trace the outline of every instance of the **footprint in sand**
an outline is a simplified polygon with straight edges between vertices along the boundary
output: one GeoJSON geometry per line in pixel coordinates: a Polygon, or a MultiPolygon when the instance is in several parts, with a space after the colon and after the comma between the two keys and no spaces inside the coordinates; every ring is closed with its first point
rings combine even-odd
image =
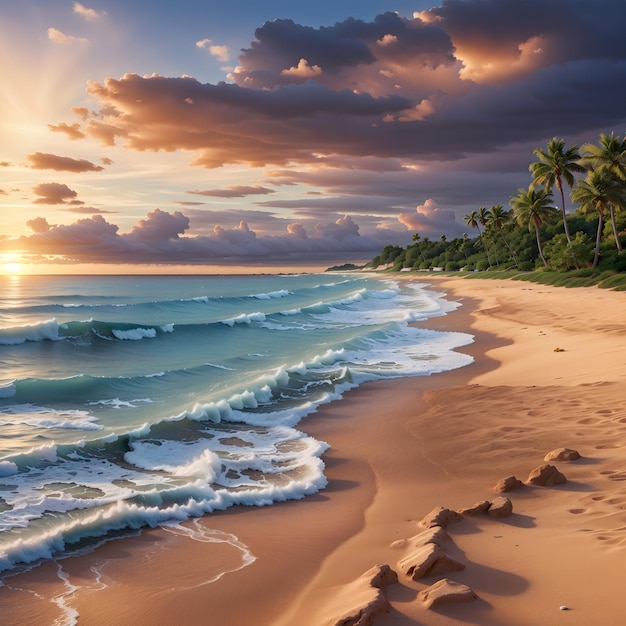
{"type": "Polygon", "coordinates": [[[573,514],[580,514],[585,513],[587,509],[581,508],[577,508],[575,509],[568,509],[568,513],[569,512],[573,514]]]}
{"type": "Polygon", "coordinates": [[[615,505],[619,506],[624,504],[625,500],[624,498],[612,498],[607,500],[607,504],[615,505]]]}

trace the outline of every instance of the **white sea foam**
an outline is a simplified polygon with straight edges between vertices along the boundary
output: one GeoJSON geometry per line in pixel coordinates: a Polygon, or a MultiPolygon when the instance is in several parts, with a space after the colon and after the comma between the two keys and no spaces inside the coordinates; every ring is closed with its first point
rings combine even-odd
{"type": "Polygon", "coordinates": [[[18,473],[18,468],[16,464],[10,461],[0,461],[0,477],[4,477],[12,475],[18,473]]]}
{"type": "Polygon", "coordinates": [[[11,327],[0,329],[0,345],[18,345],[28,341],[59,340],[59,325],[54,318],[46,321],[15,327],[11,327]]]}
{"type": "Polygon", "coordinates": [[[126,461],[141,469],[153,471],[161,471],[181,477],[194,477],[199,478],[208,483],[214,482],[220,471],[221,462],[217,455],[207,449],[207,440],[201,440],[191,444],[187,442],[169,442],[166,446],[161,443],[151,441],[131,442],[131,450],[123,455],[126,461]]]}
{"type": "Polygon", "coordinates": [[[284,290],[271,291],[273,292],[255,294],[251,297],[262,300],[266,300],[285,297],[291,295],[291,292],[283,289],[284,290]]]}
{"type": "Polygon", "coordinates": [[[223,365],[219,364],[209,363],[205,363],[205,365],[214,368],[229,371],[235,371],[234,368],[227,367],[223,365]]]}
{"type": "Polygon", "coordinates": [[[136,408],[138,404],[143,403],[152,403],[155,401],[150,398],[140,398],[122,401],[120,398],[114,398],[110,399],[94,401],[87,403],[91,406],[101,405],[106,406],[110,406],[115,409],[128,408],[136,408]]]}
{"type": "Polygon", "coordinates": [[[0,384],[0,399],[5,399],[13,397],[16,395],[17,389],[15,383],[17,381],[11,381],[11,382],[0,384]]]}
{"type": "Polygon", "coordinates": [[[124,340],[140,340],[146,338],[152,338],[156,337],[156,328],[136,328],[134,329],[126,330],[112,329],[112,333],[117,339],[124,340]]]}
{"type": "Polygon", "coordinates": [[[50,415],[44,415],[40,416],[34,415],[21,415],[17,418],[10,419],[4,418],[0,413],[0,426],[19,426],[24,425],[36,428],[51,429],[102,430],[102,426],[94,422],[98,419],[83,412],[76,411],[76,414],[84,413],[85,417],[81,418],[63,419],[59,419],[59,414],[54,412],[50,415]]]}
{"type": "Polygon", "coordinates": [[[261,322],[265,321],[266,317],[262,312],[254,312],[256,313],[246,314],[243,313],[237,316],[228,319],[220,320],[221,323],[232,327],[236,324],[244,323],[245,324],[250,324],[253,322],[261,322]]]}
{"type": "Polygon", "coordinates": [[[256,561],[256,557],[252,553],[249,548],[234,535],[218,530],[205,527],[198,519],[194,519],[190,526],[183,526],[180,524],[162,524],[163,530],[175,535],[189,538],[190,540],[205,543],[224,543],[230,545],[241,553],[241,563],[238,567],[220,573],[202,582],[192,586],[178,587],[173,587],[173,591],[186,591],[197,588],[201,586],[215,582],[228,574],[241,570],[256,561]]]}

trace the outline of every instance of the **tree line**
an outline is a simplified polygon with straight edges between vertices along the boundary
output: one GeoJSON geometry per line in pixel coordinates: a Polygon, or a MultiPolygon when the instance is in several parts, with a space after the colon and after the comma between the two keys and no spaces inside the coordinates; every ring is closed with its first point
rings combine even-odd
{"type": "Polygon", "coordinates": [[[528,188],[521,188],[511,195],[508,210],[500,204],[476,209],[464,216],[464,222],[478,233],[472,238],[466,232],[462,237],[449,240],[443,234],[437,241],[416,233],[412,237],[413,244],[406,247],[388,245],[365,266],[371,268],[391,265],[394,270],[410,269],[416,270],[440,267],[448,271],[462,269],[470,270],[513,269],[527,271],[542,267],[560,271],[587,268],[606,270],[626,271],[626,254],[622,250],[626,234],[626,137],[602,133],[597,144],[574,145],[567,147],[564,140],[556,138],[550,140],[545,149],[537,148],[532,151],[537,160],[529,165],[531,180],[528,188]],[[565,196],[567,186],[575,210],[570,214],[566,213],[565,196]],[[561,208],[555,206],[555,192],[561,208]]]}

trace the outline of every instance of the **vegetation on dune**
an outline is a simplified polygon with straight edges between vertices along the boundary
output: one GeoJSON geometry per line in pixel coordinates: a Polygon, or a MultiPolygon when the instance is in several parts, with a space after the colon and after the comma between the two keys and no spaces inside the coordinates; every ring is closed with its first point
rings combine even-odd
{"type": "Polygon", "coordinates": [[[418,233],[413,234],[413,243],[406,247],[388,245],[366,265],[365,269],[384,269],[390,271],[440,270],[445,271],[490,272],[480,276],[507,277],[572,286],[593,284],[614,289],[626,289],[626,252],[622,248],[626,240],[626,137],[601,134],[598,143],[567,147],[562,139],[552,138],[545,149],[536,148],[533,153],[537,160],[529,165],[531,180],[528,187],[511,194],[508,211],[500,204],[478,208],[464,216],[465,223],[477,232],[473,238],[467,235],[449,240],[443,235],[437,240],[418,233]],[[574,209],[569,215],[566,210],[565,191],[566,186],[574,209]],[[558,209],[553,194],[557,196],[558,209]]]}

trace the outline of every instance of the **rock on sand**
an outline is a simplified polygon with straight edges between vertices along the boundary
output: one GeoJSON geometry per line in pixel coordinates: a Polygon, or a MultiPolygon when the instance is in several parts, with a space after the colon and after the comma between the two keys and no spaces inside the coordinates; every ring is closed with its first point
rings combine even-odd
{"type": "Polygon", "coordinates": [[[578,451],[572,449],[566,448],[558,448],[550,452],[545,456],[544,461],[573,461],[582,458],[578,451]]]}
{"type": "Polygon", "coordinates": [[[539,486],[553,486],[567,482],[566,478],[554,465],[544,464],[531,471],[527,480],[528,484],[539,486]]]}
{"type": "Polygon", "coordinates": [[[425,605],[428,608],[444,603],[461,602],[468,602],[477,599],[477,595],[469,586],[452,581],[444,578],[419,593],[419,598],[425,605]]]}

